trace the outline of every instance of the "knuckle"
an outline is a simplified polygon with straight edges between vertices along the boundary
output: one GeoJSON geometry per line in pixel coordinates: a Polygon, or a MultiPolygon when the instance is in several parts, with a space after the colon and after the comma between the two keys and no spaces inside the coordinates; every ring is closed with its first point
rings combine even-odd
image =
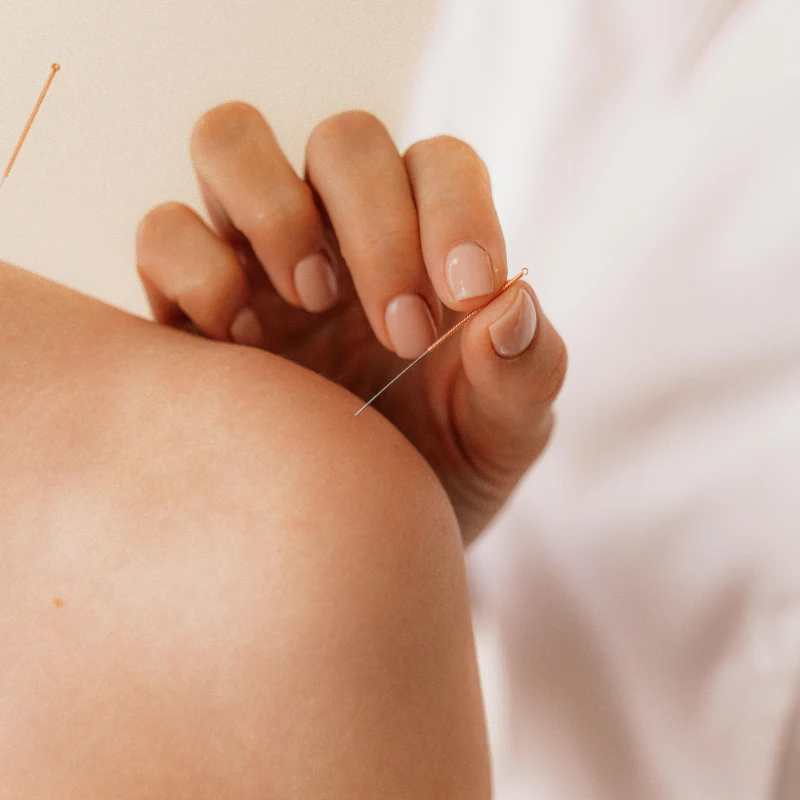
{"type": "Polygon", "coordinates": [[[468,194],[451,192],[453,193],[442,193],[427,201],[420,211],[430,218],[445,218],[469,223],[472,231],[468,238],[475,239],[490,239],[494,241],[494,228],[489,224],[491,220],[487,220],[487,210],[486,203],[481,198],[468,194]]]}
{"type": "Polygon", "coordinates": [[[175,295],[177,302],[184,308],[192,309],[205,302],[218,303],[225,297],[233,292],[236,287],[232,276],[228,271],[205,268],[193,271],[190,275],[186,276],[181,286],[176,288],[175,295]]]}
{"type": "Polygon", "coordinates": [[[170,201],[159,205],[150,210],[139,223],[136,238],[137,248],[140,253],[147,254],[160,247],[175,236],[176,232],[192,222],[194,218],[194,212],[188,207],[178,202],[170,201]]]}
{"type": "Polygon", "coordinates": [[[316,210],[309,191],[302,186],[297,189],[269,196],[262,203],[252,206],[241,219],[236,220],[237,225],[248,238],[266,238],[271,240],[297,234],[314,226],[316,219],[316,210]]]}
{"type": "Polygon", "coordinates": [[[436,214],[442,213],[451,214],[455,204],[457,213],[480,220],[486,216],[487,206],[492,203],[491,183],[486,165],[471,146],[456,137],[443,135],[417,142],[408,149],[404,157],[410,175],[417,186],[425,208],[425,213],[436,214]]]}
{"type": "Polygon", "coordinates": [[[181,270],[171,278],[170,285],[171,293],[178,304],[187,311],[190,317],[196,318],[198,314],[206,319],[218,316],[220,310],[228,306],[231,298],[241,298],[246,292],[246,279],[234,259],[220,258],[197,263],[189,270],[181,270]]]}
{"type": "Polygon", "coordinates": [[[440,135],[414,143],[406,152],[406,156],[411,159],[422,157],[440,159],[444,158],[470,166],[485,169],[485,164],[475,150],[466,142],[450,135],[440,135]]]}
{"type": "Polygon", "coordinates": [[[248,132],[258,125],[267,125],[260,111],[250,104],[239,101],[231,101],[215,107],[206,112],[198,119],[193,128],[190,139],[190,150],[193,157],[199,158],[206,157],[220,151],[226,152],[236,147],[239,142],[246,138],[248,132]]]}
{"type": "Polygon", "coordinates": [[[388,137],[388,133],[384,125],[373,115],[367,112],[359,110],[352,110],[337,114],[325,120],[317,125],[310,135],[307,146],[307,156],[311,158],[332,150],[350,149],[360,149],[367,146],[376,139],[388,137]]]}
{"type": "Polygon", "coordinates": [[[406,151],[405,158],[409,168],[413,169],[419,164],[432,165],[447,165],[447,171],[457,174],[476,177],[481,182],[488,186],[489,180],[488,168],[483,160],[471,146],[462,140],[448,135],[442,135],[417,142],[406,151]]]}
{"type": "Polygon", "coordinates": [[[397,260],[399,254],[407,254],[414,244],[414,233],[405,227],[395,227],[362,235],[356,239],[348,250],[347,257],[355,261],[374,261],[380,263],[397,260]]]}

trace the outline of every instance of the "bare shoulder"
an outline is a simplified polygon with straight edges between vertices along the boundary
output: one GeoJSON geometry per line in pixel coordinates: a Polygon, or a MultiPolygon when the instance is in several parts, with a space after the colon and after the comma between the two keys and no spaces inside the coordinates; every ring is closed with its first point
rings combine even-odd
{"type": "MultiPolygon", "coordinates": [[[[69,507],[73,533],[85,521],[115,513],[118,533],[156,530],[177,538],[197,524],[206,527],[257,526],[259,520],[269,520],[273,530],[285,519],[295,524],[307,518],[318,532],[325,526],[326,513],[346,512],[354,532],[379,508],[382,529],[440,530],[442,540],[457,540],[453,512],[432,470],[407,440],[377,413],[352,416],[361,403],[351,393],[282,358],[252,349],[216,343],[159,326],[17,269],[0,267],[0,454],[0,471],[5,485],[16,489],[6,494],[5,520],[10,523],[16,513],[26,529],[49,525],[55,510],[69,507]]],[[[392,547],[393,538],[384,536],[383,547],[392,547]]]]}
{"type": "Polygon", "coordinates": [[[488,796],[485,743],[459,535],[445,493],[417,452],[378,414],[352,417],[358,399],[315,375],[270,354],[212,343],[164,329],[12,268],[0,267],[0,478],[7,489],[0,498],[3,531],[0,552],[0,636],[15,642],[14,655],[0,666],[0,701],[9,712],[0,748],[0,772],[13,775],[14,796],[101,797],[221,796],[338,797],[396,796],[479,798],[488,796]]]}

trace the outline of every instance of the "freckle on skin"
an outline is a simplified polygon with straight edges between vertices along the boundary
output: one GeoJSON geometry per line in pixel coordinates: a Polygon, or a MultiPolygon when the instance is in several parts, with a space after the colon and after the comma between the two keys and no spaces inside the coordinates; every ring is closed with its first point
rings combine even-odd
{"type": "Polygon", "coordinates": [[[64,603],[63,599],[59,597],[55,597],[54,599],[53,597],[53,604],[58,608],[63,608],[64,604],[64,603]]]}

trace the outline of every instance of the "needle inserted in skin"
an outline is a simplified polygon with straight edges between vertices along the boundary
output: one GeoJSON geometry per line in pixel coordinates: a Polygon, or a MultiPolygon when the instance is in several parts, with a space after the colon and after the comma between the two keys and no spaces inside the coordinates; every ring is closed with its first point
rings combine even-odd
{"type": "Polygon", "coordinates": [[[428,347],[424,352],[407,366],[358,410],[353,416],[357,416],[379,396],[403,375],[425,356],[431,352],[444,342],[450,338],[476,315],[490,304],[499,296],[528,273],[527,268],[523,268],[517,275],[507,281],[501,289],[490,300],[471,312],[428,347]]]}
{"type": "Polygon", "coordinates": [[[53,80],[56,73],[60,68],[59,64],[53,63],[51,67],[51,72],[44,87],[41,92],[11,157],[0,180],[0,189],[9,174],[19,153],[36,116],[53,80]]]}

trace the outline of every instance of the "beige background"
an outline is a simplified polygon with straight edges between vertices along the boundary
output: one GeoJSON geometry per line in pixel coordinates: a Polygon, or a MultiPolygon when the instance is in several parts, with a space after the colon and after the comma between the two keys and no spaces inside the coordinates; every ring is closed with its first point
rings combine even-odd
{"type": "Polygon", "coordinates": [[[409,95],[419,56],[432,22],[436,0],[261,0],[257,2],[177,0],[111,3],[106,0],[0,0],[0,22],[3,34],[0,82],[0,171],[5,165],[54,60],[62,65],[15,166],[0,193],[0,257],[142,314],[147,307],[135,276],[133,241],[136,224],[149,207],[168,199],[178,199],[200,208],[187,151],[192,124],[204,110],[230,99],[243,99],[262,109],[293,162],[300,168],[305,138],[317,122],[336,111],[359,107],[375,113],[396,133],[409,95]]]}

